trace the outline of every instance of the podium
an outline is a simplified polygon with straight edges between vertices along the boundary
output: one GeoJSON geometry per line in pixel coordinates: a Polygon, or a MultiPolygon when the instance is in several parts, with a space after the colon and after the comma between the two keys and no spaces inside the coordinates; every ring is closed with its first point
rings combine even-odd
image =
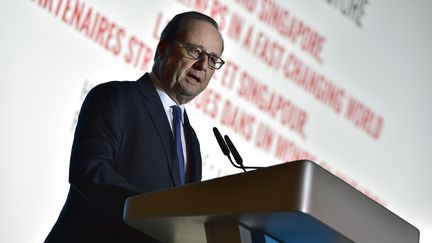
{"type": "Polygon", "coordinates": [[[349,242],[410,243],[419,242],[419,230],[384,207],[372,200],[343,181],[311,161],[301,160],[277,165],[262,169],[215,179],[128,198],[124,210],[124,222],[162,242],[185,243],[203,242],[216,243],[259,242],[285,242],[299,242],[342,243],[349,242]]]}

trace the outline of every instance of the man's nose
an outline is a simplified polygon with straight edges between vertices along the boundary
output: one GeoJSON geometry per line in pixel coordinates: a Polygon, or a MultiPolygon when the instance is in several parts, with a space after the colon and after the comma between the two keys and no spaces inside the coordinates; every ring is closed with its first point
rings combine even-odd
{"type": "Polygon", "coordinates": [[[202,55],[202,56],[198,58],[194,64],[194,67],[199,70],[204,71],[206,71],[208,67],[208,56],[206,55],[202,55]]]}

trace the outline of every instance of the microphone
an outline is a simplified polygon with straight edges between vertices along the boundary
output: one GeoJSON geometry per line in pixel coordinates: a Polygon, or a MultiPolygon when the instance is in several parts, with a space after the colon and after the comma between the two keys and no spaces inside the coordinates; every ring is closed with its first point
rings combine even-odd
{"type": "Polygon", "coordinates": [[[245,166],[243,165],[243,161],[241,157],[236,148],[229,137],[225,134],[225,141],[222,137],[219,131],[216,127],[213,127],[213,131],[217,141],[222,151],[229,159],[231,163],[234,167],[242,169],[246,172],[246,169],[256,169],[265,168],[263,167],[253,167],[245,166]],[[238,165],[234,164],[232,160],[230,154],[230,150],[235,160],[238,165]]]}
{"type": "Polygon", "coordinates": [[[220,147],[224,155],[229,156],[230,152],[227,146],[227,145],[221,135],[219,131],[216,127],[213,127],[213,132],[220,147]]]}
{"type": "Polygon", "coordinates": [[[245,171],[245,169],[243,165],[243,161],[241,157],[231,140],[228,136],[229,135],[225,135],[224,137],[227,145],[228,145],[229,149],[231,152],[234,158],[234,159],[239,166],[245,171]]]}
{"type": "Polygon", "coordinates": [[[226,155],[233,166],[237,168],[242,168],[234,164],[230,156],[230,150],[229,150],[225,141],[219,131],[216,127],[213,127],[213,132],[220,147],[224,155],[226,155]]]}
{"type": "Polygon", "coordinates": [[[243,161],[241,157],[236,148],[229,137],[226,134],[224,137],[227,144],[231,152],[232,153],[235,160],[245,172],[247,168],[248,169],[259,169],[264,168],[266,167],[249,166],[245,166],[243,165],[243,161]]]}

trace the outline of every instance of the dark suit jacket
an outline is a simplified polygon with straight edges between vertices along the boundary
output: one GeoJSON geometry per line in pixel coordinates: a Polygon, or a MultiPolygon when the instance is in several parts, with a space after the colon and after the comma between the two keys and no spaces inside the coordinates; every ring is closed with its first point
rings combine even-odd
{"type": "MultiPolygon", "coordinates": [[[[131,228],[122,222],[123,205],[126,198],[130,196],[174,187],[179,185],[179,171],[173,136],[171,129],[160,99],[150,78],[149,73],[145,75],[135,82],[127,81],[120,82],[116,81],[98,85],[89,92],[82,106],[75,133],[71,156],[69,181],[71,185],[68,197],[59,218],[45,242],[154,242],[150,238],[131,228]]],[[[201,181],[201,158],[198,139],[185,114],[184,129],[188,152],[188,175],[187,182],[201,181]]]]}

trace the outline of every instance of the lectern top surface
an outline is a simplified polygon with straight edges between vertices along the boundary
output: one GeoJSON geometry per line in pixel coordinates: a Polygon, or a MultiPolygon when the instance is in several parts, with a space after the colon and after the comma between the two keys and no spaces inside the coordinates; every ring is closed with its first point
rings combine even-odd
{"type": "Polygon", "coordinates": [[[126,203],[124,217],[126,222],[139,229],[151,235],[190,235],[190,229],[205,238],[204,223],[214,219],[233,220],[250,228],[264,229],[276,238],[283,232],[291,232],[292,228],[298,232],[306,234],[311,222],[316,222],[356,242],[404,243],[419,242],[419,233],[417,229],[387,209],[367,197],[346,183],[325,170],[311,161],[304,160],[281,164],[263,169],[240,174],[233,175],[162,191],[129,198],[126,203]],[[158,229],[151,229],[154,223],[165,226],[169,231],[162,232],[158,229]],[[180,201],[184,202],[173,204],[169,202],[180,201]],[[296,228],[303,222],[299,218],[304,222],[302,227],[296,228]],[[180,227],[167,227],[171,225],[180,227]]]}

